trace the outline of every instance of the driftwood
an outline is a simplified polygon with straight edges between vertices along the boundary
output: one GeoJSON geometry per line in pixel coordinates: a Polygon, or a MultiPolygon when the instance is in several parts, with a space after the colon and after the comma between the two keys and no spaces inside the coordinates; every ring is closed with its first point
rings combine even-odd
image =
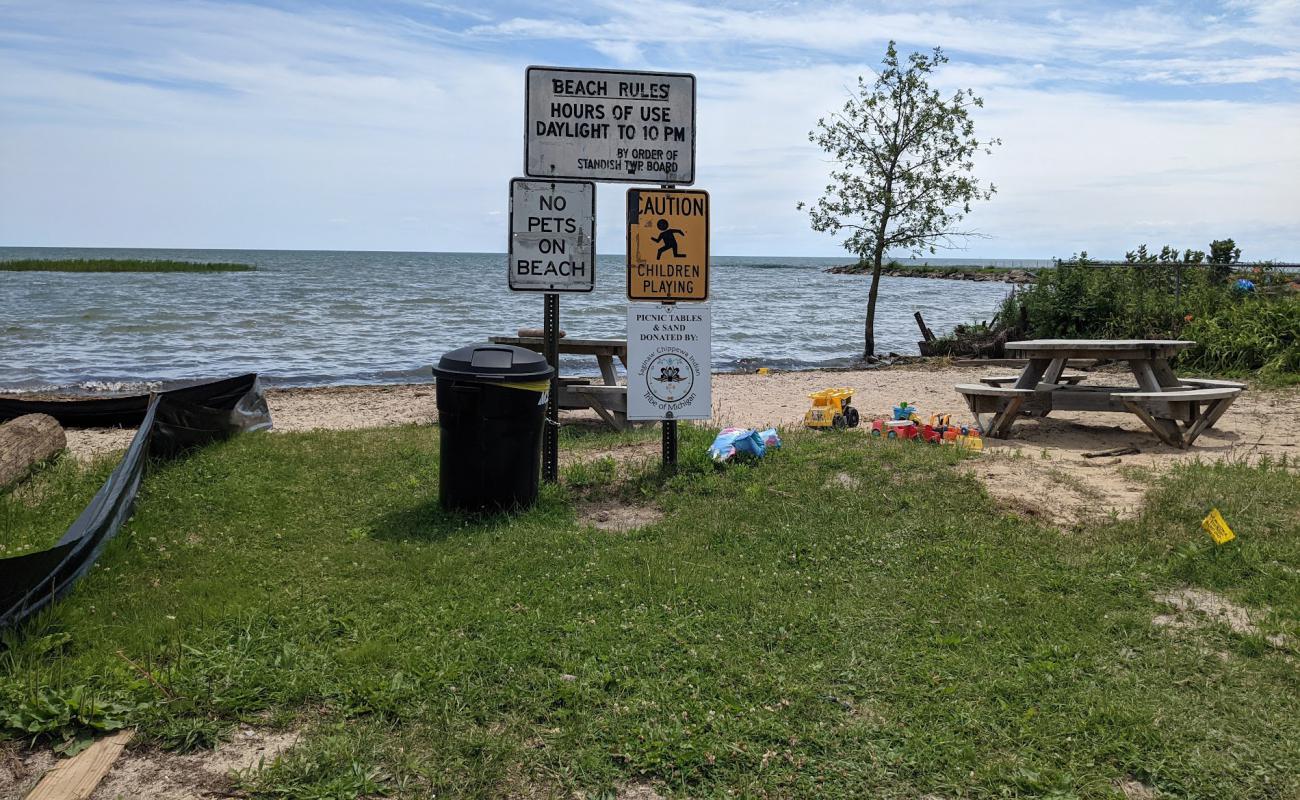
{"type": "Polygon", "coordinates": [[[935,338],[935,336],[925,323],[920,311],[917,311],[913,314],[922,335],[924,342],[932,342],[935,338]]]}
{"type": "Polygon", "coordinates": [[[0,425],[0,488],[7,487],[27,475],[32,467],[52,457],[66,447],[66,437],[63,429],[53,417],[43,414],[28,414],[0,425]]]}

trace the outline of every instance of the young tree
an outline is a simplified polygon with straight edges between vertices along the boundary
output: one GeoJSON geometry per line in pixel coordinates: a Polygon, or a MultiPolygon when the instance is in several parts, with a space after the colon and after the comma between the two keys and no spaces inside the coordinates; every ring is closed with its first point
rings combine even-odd
{"type": "Polygon", "coordinates": [[[820,120],[808,137],[835,161],[824,195],[813,203],[798,203],[798,209],[808,211],[812,228],[835,235],[847,229],[844,247],[873,268],[865,324],[864,358],[875,354],[874,322],[883,258],[891,249],[918,255],[952,245],[955,239],[979,235],[956,227],[977,200],[989,200],[996,190],[991,184],[985,189],[973,175],[975,154],[990,151],[1000,140],[978,140],[967,110],[984,102],[969,89],[957,91],[946,100],[928,85],[929,75],[948,60],[937,46],[930,55],[912,53],[903,65],[891,40],[874,84],[859,78],[857,89],[839,112],[820,120]]]}

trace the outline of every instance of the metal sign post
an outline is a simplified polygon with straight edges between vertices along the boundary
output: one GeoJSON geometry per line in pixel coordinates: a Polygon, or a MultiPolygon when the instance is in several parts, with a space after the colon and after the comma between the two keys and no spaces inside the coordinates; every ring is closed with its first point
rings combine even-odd
{"type": "Polygon", "coordinates": [[[508,286],[513,291],[544,291],[543,351],[553,371],[548,396],[542,446],[542,479],[547,482],[557,482],[558,476],[560,292],[590,292],[595,286],[595,184],[587,181],[539,180],[516,178],[510,184],[510,235],[508,255],[508,286]]]}
{"type": "Polygon", "coordinates": [[[707,305],[693,312],[675,312],[674,302],[708,300],[708,194],[700,191],[674,191],[674,184],[690,185],[695,181],[696,120],[696,81],[692,74],[531,66],[525,72],[524,178],[511,183],[510,289],[545,292],[544,351],[553,370],[543,445],[543,479],[554,483],[558,472],[559,338],[559,292],[591,291],[594,283],[595,189],[590,180],[664,184],[663,188],[628,191],[628,299],[661,302],[662,306],[629,307],[629,356],[632,352],[633,322],[637,325],[638,367],[636,396],[629,362],[628,419],[663,421],[663,464],[669,472],[677,468],[679,419],[708,419],[711,413],[710,314],[707,305]]]}
{"type": "Polygon", "coordinates": [[[662,436],[661,455],[663,467],[667,472],[675,472],[677,468],[678,454],[678,423],[676,419],[665,419],[662,423],[662,436]]]}
{"type": "Polygon", "coordinates": [[[558,481],[559,385],[559,295],[554,293],[545,293],[544,298],[544,346],[546,359],[553,369],[548,397],[542,449],[542,477],[545,482],[552,483],[558,481]]]}
{"type": "Polygon", "coordinates": [[[712,414],[710,361],[711,343],[711,314],[708,304],[680,303],[631,303],[628,314],[628,380],[627,419],[662,421],[662,454],[664,467],[671,471],[677,464],[679,421],[684,420],[708,420],[712,414]]]}
{"type": "Polygon", "coordinates": [[[662,425],[662,462],[665,472],[675,472],[678,462],[678,423],[680,419],[707,419],[711,415],[710,334],[711,321],[707,305],[691,311],[676,312],[676,301],[707,301],[709,284],[709,198],[705,191],[677,189],[669,182],[656,189],[629,189],[627,195],[627,293],[629,300],[658,301],[661,313],[650,313],[646,307],[629,306],[629,419],[659,419],[662,425]]]}
{"type": "MultiPolygon", "coordinates": [[[[670,473],[675,473],[677,468],[678,454],[678,421],[674,416],[672,411],[668,411],[665,418],[661,424],[662,429],[661,446],[661,461],[663,469],[670,473]]],[[[661,304],[665,310],[670,310],[675,304],[671,302],[664,302],[661,304]]]]}

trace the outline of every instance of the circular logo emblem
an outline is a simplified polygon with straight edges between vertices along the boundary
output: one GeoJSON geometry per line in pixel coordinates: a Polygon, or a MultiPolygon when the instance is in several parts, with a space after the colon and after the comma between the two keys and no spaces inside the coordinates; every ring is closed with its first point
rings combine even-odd
{"type": "Polygon", "coordinates": [[[647,385],[652,395],[661,402],[669,403],[679,401],[690,395],[695,379],[695,372],[689,360],[676,353],[664,353],[651,360],[647,369],[647,385]]]}

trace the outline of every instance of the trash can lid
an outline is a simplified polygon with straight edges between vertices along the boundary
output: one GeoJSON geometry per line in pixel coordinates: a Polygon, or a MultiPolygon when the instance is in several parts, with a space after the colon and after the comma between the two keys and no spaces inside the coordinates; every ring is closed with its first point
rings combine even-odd
{"type": "Polygon", "coordinates": [[[546,379],[551,377],[552,369],[542,354],[518,346],[499,344],[480,344],[463,347],[444,354],[432,371],[435,377],[441,377],[496,381],[517,381],[546,379]]]}

